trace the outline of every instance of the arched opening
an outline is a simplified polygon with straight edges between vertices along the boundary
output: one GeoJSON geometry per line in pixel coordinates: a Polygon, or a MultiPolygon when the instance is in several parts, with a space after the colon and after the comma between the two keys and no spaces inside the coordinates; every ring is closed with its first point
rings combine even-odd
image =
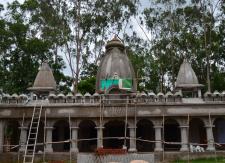
{"type": "MultiPolygon", "coordinates": [[[[129,147],[129,139],[123,139],[125,136],[125,122],[121,121],[113,120],[115,121],[110,121],[104,125],[103,135],[104,139],[103,144],[104,148],[108,148],[119,149],[123,148],[123,147],[125,144],[128,149],[129,147]]],[[[126,128],[126,137],[129,137],[129,133],[128,126],[126,128]]]]}
{"type": "MultiPolygon", "coordinates": [[[[206,131],[205,126],[204,128],[204,123],[201,119],[197,118],[194,118],[190,120],[189,127],[189,142],[192,143],[203,144],[207,144],[206,131]]],[[[203,146],[206,147],[206,146],[207,145],[203,146]]]]}
{"type": "MultiPolygon", "coordinates": [[[[41,144],[42,143],[44,142],[44,123],[41,121],[40,121],[38,130],[37,143],[35,151],[37,152],[42,151],[43,153],[44,149],[44,144],[41,144]],[[38,144],[39,142],[40,144],[38,144]]],[[[35,135],[31,134],[33,135],[30,135],[29,145],[30,144],[34,145],[32,146],[28,146],[28,149],[32,149],[33,150],[35,142],[35,139],[32,138],[35,138],[35,135]]],[[[29,125],[27,135],[27,140],[29,135],[30,123],[29,125]]],[[[31,133],[35,133],[36,131],[36,129],[31,129],[31,133]]],[[[34,122],[32,127],[36,127],[38,125],[35,123],[34,122]]]]}
{"type": "MultiPolygon", "coordinates": [[[[97,138],[97,133],[96,126],[94,122],[90,120],[85,120],[83,121],[79,124],[78,137],[79,140],[82,139],[92,139],[97,138]]],[[[81,140],[83,141],[79,141],[78,143],[79,152],[94,152],[97,147],[97,140],[81,140]]]]}
{"type": "MultiPolygon", "coordinates": [[[[164,124],[164,138],[165,142],[169,142],[180,143],[181,141],[181,134],[180,130],[179,125],[176,120],[172,119],[167,119],[164,124]]],[[[179,150],[181,146],[182,145],[176,144],[170,144],[165,143],[164,146],[164,150],[171,151],[179,150]]]]}
{"type": "Polygon", "coordinates": [[[143,140],[138,140],[136,141],[137,151],[142,152],[150,152],[154,150],[154,143],[152,142],[146,142],[149,141],[154,141],[155,136],[153,135],[155,135],[153,125],[151,121],[144,119],[142,120],[140,120],[137,124],[136,137],[137,139],[141,139],[143,140]]]}
{"type": "Polygon", "coordinates": [[[214,139],[216,143],[220,144],[221,145],[216,145],[216,149],[221,150],[225,150],[225,144],[224,146],[225,142],[225,119],[223,118],[218,118],[214,121],[214,125],[215,127],[213,129],[214,139]]]}
{"type": "Polygon", "coordinates": [[[13,120],[8,122],[7,123],[4,129],[4,146],[5,144],[4,151],[7,152],[14,152],[18,151],[18,147],[13,147],[19,144],[20,134],[20,128],[19,130],[20,125],[19,125],[18,121],[13,120]]]}
{"type": "MultiPolygon", "coordinates": [[[[37,139],[37,143],[41,143],[40,144],[44,142],[44,123],[41,121],[40,120],[39,126],[37,139]]],[[[37,153],[38,151],[42,151],[43,153],[44,149],[44,145],[37,145],[36,149],[37,153]]]]}
{"type": "MultiPolygon", "coordinates": [[[[70,137],[70,131],[68,122],[64,120],[61,120],[57,121],[54,125],[54,127],[52,135],[53,142],[64,141],[69,139],[70,137]]],[[[63,142],[61,143],[55,143],[52,145],[53,149],[53,151],[58,152],[64,152],[69,151],[70,147],[70,144],[67,142],[63,142]]]]}

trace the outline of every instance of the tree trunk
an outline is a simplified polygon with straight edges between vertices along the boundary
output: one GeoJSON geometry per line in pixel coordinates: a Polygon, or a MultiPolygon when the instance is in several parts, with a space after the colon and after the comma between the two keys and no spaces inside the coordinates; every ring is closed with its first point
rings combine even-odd
{"type": "Polygon", "coordinates": [[[74,93],[77,93],[78,91],[78,85],[79,79],[80,67],[79,67],[81,55],[81,45],[80,30],[81,30],[80,27],[80,16],[81,2],[82,1],[78,0],[76,5],[77,7],[77,11],[76,9],[77,14],[75,15],[77,15],[77,19],[76,20],[77,26],[75,30],[76,30],[76,50],[77,48],[76,57],[76,69],[75,74],[74,89],[73,88],[74,93]]]}
{"type": "Polygon", "coordinates": [[[209,55],[208,47],[207,38],[207,23],[205,19],[204,21],[204,40],[205,46],[204,44],[205,48],[206,57],[207,67],[207,88],[208,92],[211,92],[211,88],[210,75],[210,70],[209,55]]]}
{"type": "Polygon", "coordinates": [[[162,65],[160,63],[160,74],[161,78],[160,87],[160,92],[163,92],[163,81],[164,83],[163,74],[162,65]]]}

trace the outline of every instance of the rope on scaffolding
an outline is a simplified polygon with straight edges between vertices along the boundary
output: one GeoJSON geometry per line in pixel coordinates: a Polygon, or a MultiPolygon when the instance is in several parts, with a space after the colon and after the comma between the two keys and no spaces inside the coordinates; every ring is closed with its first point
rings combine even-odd
{"type": "MultiPolygon", "coordinates": [[[[187,122],[189,128],[190,118],[189,114],[188,113],[187,122]]],[[[190,148],[188,151],[188,163],[190,162],[190,148]]],[[[187,134],[188,135],[189,135],[189,131],[188,129],[187,134]]],[[[189,136],[188,137],[188,142],[191,142],[189,140],[189,136]]]]}
{"type": "MultiPolygon", "coordinates": [[[[141,141],[150,143],[154,143],[161,142],[163,144],[181,145],[183,144],[188,145],[203,146],[207,146],[210,141],[211,143],[211,140],[208,140],[208,143],[190,143],[174,142],[169,142],[161,140],[162,141],[158,140],[150,140],[138,138],[126,137],[104,137],[103,140],[116,139],[121,140],[126,139],[130,140],[131,139],[138,141],[141,141]]],[[[84,139],[69,139],[61,141],[56,141],[41,143],[37,143],[37,145],[56,144],[65,143],[76,142],[85,141],[89,141],[98,140],[98,138],[88,138],[84,139]]],[[[22,145],[16,144],[18,145],[14,145],[10,144],[12,145],[0,145],[4,147],[10,146],[12,150],[13,149],[21,146],[25,146],[27,145],[22,145]]],[[[225,146],[225,143],[221,143],[215,142],[212,144],[219,146],[225,146]]],[[[27,146],[31,146],[35,144],[30,144],[27,146]]]]}
{"type": "Polygon", "coordinates": [[[125,136],[124,140],[124,144],[123,148],[126,149],[127,147],[126,148],[126,143],[127,129],[127,123],[128,119],[127,118],[128,114],[127,116],[128,112],[128,96],[126,99],[126,107],[125,116],[125,120],[124,133],[124,138],[125,136]]]}
{"type": "MultiPolygon", "coordinates": [[[[162,128],[163,126],[162,130],[163,128],[162,141],[164,142],[164,131],[165,117],[163,113],[162,128]]],[[[164,148],[165,150],[165,145],[163,142],[163,162],[165,158],[165,153],[164,148]]]]}

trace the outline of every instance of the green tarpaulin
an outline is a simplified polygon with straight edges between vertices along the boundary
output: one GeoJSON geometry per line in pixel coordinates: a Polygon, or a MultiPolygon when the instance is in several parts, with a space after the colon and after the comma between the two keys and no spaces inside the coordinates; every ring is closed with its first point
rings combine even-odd
{"type": "Polygon", "coordinates": [[[100,87],[102,91],[106,90],[113,86],[118,86],[120,90],[121,89],[128,89],[128,90],[132,88],[132,79],[102,79],[100,82],[100,87]]]}

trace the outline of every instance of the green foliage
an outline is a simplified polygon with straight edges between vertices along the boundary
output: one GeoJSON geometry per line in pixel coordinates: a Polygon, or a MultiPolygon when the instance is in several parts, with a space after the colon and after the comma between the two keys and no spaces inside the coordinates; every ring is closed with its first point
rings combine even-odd
{"type": "MultiPolygon", "coordinates": [[[[220,163],[224,163],[225,162],[225,158],[223,157],[219,157],[213,158],[214,157],[210,158],[204,158],[194,159],[189,161],[191,163],[216,163],[214,162],[220,163]]],[[[173,161],[173,163],[186,163],[187,161],[188,160],[175,160],[177,161],[173,161]]]]}
{"type": "Polygon", "coordinates": [[[214,72],[211,78],[213,79],[212,82],[213,80],[212,85],[212,89],[215,90],[221,90],[219,91],[224,90],[225,90],[225,83],[224,85],[225,81],[225,73],[223,72],[214,72]]]}
{"type": "Polygon", "coordinates": [[[96,79],[95,77],[91,77],[89,78],[83,79],[79,82],[78,87],[79,92],[83,94],[83,95],[87,92],[91,93],[89,94],[93,94],[95,93],[95,89],[96,79]]]}
{"type": "MultiPolygon", "coordinates": [[[[212,83],[211,84],[213,90],[218,89],[216,90],[222,91],[224,83],[224,77],[223,73],[225,64],[224,59],[225,59],[224,54],[224,11],[221,2],[216,6],[212,2],[207,0],[205,4],[200,1],[191,2],[187,1],[175,1],[175,5],[173,1],[160,1],[152,2],[151,8],[145,8],[143,12],[147,27],[151,32],[153,39],[151,43],[151,54],[158,65],[158,74],[160,74],[160,84],[163,88],[160,89],[163,91],[173,88],[175,84],[176,75],[178,74],[179,67],[184,57],[187,58],[195,71],[200,83],[207,85],[207,59],[209,59],[211,70],[210,74],[212,83]],[[216,12],[211,11],[212,7],[216,12]]],[[[154,63],[150,69],[154,71],[154,63]]]]}
{"type": "Polygon", "coordinates": [[[13,93],[23,93],[27,92],[27,88],[32,86],[32,84],[37,74],[39,65],[46,60],[50,63],[50,65],[53,69],[54,75],[58,84],[65,78],[61,70],[64,68],[64,62],[60,56],[54,56],[52,52],[52,45],[49,41],[33,35],[29,32],[34,28],[29,24],[26,21],[21,10],[21,5],[16,1],[8,6],[7,14],[8,18],[0,18],[0,27],[1,25],[0,34],[0,82],[0,88],[2,88],[4,92],[12,94],[13,93]]]}
{"type": "Polygon", "coordinates": [[[83,94],[87,93],[88,91],[90,94],[94,94],[95,93],[96,85],[96,81],[97,67],[98,69],[97,65],[93,64],[86,64],[84,67],[83,71],[81,73],[81,79],[78,84],[78,91],[83,94]]]}
{"type": "Polygon", "coordinates": [[[75,85],[80,92],[84,93],[88,92],[95,93],[95,78],[97,71],[97,66],[102,56],[105,43],[104,41],[114,34],[121,34],[123,31],[123,39],[127,47],[126,51],[134,67],[134,70],[137,77],[139,91],[165,91],[173,89],[180,65],[184,57],[188,58],[198,77],[200,83],[207,85],[207,59],[209,59],[211,72],[210,75],[212,83],[211,84],[213,90],[222,91],[225,87],[224,73],[225,69],[225,7],[220,3],[216,6],[210,6],[211,1],[207,0],[206,6],[202,6],[201,1],[193,1],[177,0],[172,2],[167,0],[159,1],[151,1],[149,7],[144,9],[143,13],[139,13],[139,0],[125,0],[115,1],[91,0],[71,1],[67,0],[63,1],[51,1],[27,0],[21,4],[17,1],[10,3],[5,10],[2,4],[0,7],[0,12],[2,16],[0,18],[0,88],[9,93],[19,93],[26,92],[26,89],[32,85],[38,70],[39,65],[45,60],[48,60],[52,69],[60,91],[65,93],[70,92],[71,87],[75,85]],[[140,25],[145,24],[151,35],[150,41],[146,41],[138,36],[137,32],[131,30],[132,26],[131,17],[138,16],[142,17],[140,25]],[[71,69],[71,76],[65,76],[62,72],[66,65],[71,69]],[[209,8],[216,7],[213,13],[209,8]]]}
{"type": "Polygon", "coordinates": [[[28,20],[30,25],[34,27],[31,33],[40,34],[41,39],[46,40],[50,43],[55,54],[58,54],[58,50],[60,49],[65,57],[71,72],[72,82],[76,91],[77,84],[80,79],[80,75],[83,69],[85,69],[85,65],[89,63],[90,59],[97,63],[102,53],[103,46],[103,40],[107,39],[109,32],[106,31],[110,28],[119,32],[122,30],[124,22],[128,22],[131,16],[136,14],[137,10],[137,4],[138,0],[105,1],[101,0],[91,0],[71,1],[67,0],[63,1],[53,1],[50,3],[46,1],[28,0],[21,6],[24,15],[31,15],[28,20]],[[94,47],[94,52],[90,50],[90,45],[94,47]]]}

